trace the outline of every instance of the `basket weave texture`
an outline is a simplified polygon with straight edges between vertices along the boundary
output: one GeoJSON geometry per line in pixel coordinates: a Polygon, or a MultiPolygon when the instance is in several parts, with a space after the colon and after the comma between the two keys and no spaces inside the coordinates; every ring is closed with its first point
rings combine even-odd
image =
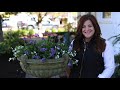
{"type": "Polygon", "coordinates": [[[24,72],[26,72],[26,73],[39,78],[49,78],[56,75],[60,75],[64,73],[66,71],[68,60],[68,55],[64,55],[62,58],[56,59],[51,59],[44,61],[46,62],[42,62],[39,60],[27,59],[27,57],[23,56],[22,56],[19,58],[17,59],[20,61],[20,65],[24,72]]]}

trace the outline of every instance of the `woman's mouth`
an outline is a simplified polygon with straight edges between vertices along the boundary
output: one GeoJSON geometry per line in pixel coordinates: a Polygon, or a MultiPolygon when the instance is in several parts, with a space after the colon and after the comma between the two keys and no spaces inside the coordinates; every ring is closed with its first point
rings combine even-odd
{"type": "Polygon", "coordinates": [[[85,34],[89,34],[93,31],[91,30],[90,31],[86,31],[84,32],[85,34]]]}

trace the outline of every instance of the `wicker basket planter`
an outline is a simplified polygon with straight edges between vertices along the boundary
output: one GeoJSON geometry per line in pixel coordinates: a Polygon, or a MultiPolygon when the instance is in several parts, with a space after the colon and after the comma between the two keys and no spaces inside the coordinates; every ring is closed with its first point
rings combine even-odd
{"type": "Polygon", "coordinates": [[[39,78],[49,78],[56,75],[59,75],[65,72],[67,67],[68,59],[68,55],[64,55],[63,57],[56,60],[57,59],[50,59],[45,61],[47,62],[42,62],[39,60],[27,59],[27,57],[23,56],[17,59],[20,61],[20,65],[24,72],[25,70],[26,73],[39,78]]]}

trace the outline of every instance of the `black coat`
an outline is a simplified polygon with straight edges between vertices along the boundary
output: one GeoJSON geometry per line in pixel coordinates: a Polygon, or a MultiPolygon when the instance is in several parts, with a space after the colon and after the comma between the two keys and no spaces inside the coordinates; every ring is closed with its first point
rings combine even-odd
{"type": "Polygon", "coordinates": [[[83,44],[81,47],[81,51],[76,53],[78,54],[74,57],[79,60],[78,63],[78,65],[73,65],[73,67],[71,69],[70,78],[97,78],[99,74],[103,72],[104,68],[104,61],[102,55],[102,53],[100,54],[95,51],[94,48],[93,42],[91,40],[91,42],[83,44]],[[85,48],[84,48],[86,45],[86,50],[84,51],[85,48]]]}

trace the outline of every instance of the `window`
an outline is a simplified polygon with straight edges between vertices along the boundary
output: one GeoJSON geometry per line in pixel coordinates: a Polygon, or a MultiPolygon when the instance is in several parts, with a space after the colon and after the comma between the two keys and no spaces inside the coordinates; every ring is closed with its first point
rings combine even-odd
{"type": "Polygon", "coordinates": [[[103,18],[111,18],[111,12],[103,12],[103,18]]]}

